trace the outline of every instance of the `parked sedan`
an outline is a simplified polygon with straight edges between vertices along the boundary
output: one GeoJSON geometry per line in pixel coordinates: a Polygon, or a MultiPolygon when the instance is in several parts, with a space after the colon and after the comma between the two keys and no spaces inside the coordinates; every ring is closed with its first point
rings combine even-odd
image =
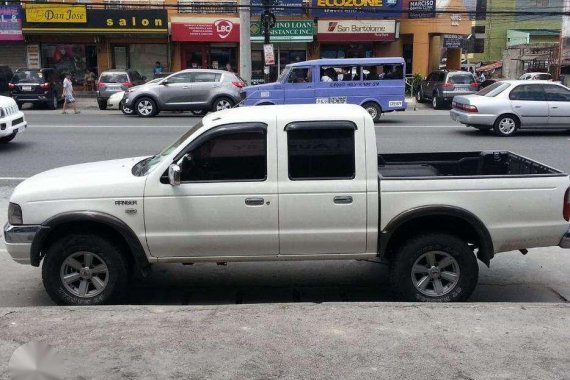
{"type": "Polygon", "coordinates": [[[473,95],[467,96],[458,96],[454,98],[450,115],[452,119],[468,126],[484,130],[493,130],[497,136],[513,136],[519,129],[532,128],[570,129],[570,89],[554,82],[544,81],[513,80],[497,82],[473,95]]]}
{"type": "Polygon", "coordinates": [[[206,69],[188,69],[173,74],[156,83],[146,85],[127,91],[123,100],[125,107],[133,108],[138,115],[144,117],[153,117],[163,110],[170,111],[191,111],[199,113],[204,113],[211,110],[216,111],[230,108],[241,101],[240,89],[245,87],[245,82],[235,74],[227,71],[206,69]]]}

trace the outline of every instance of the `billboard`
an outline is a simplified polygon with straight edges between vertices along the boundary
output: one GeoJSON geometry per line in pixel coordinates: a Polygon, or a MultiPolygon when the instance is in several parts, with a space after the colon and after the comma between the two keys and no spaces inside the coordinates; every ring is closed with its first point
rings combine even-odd
{"type": "Polygon", "coordinates": [[[401,17],[403,0],[312,0],[311,16],[316,17],[353,18],[395,18],[399,19],[401,17]]]}

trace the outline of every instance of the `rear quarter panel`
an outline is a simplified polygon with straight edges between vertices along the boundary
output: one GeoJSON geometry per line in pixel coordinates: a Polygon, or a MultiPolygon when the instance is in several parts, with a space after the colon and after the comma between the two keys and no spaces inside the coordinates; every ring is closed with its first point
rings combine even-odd
{"type": "Polygon", "coordinates": [[[454,206],[470,212],[482,221],[491,235],[496,253],[525,248],[552,246],[558,245],[561,238],[568,227],[568,223],[563,219],[562,212],[564,195],[570,184],[568,176],[547,176],[543,177],[491,177],[440,179],[380,179],[381,195],[381,224],[380,229],[384,230],[387,224],[403,212],[424,206],[454,206]]]}

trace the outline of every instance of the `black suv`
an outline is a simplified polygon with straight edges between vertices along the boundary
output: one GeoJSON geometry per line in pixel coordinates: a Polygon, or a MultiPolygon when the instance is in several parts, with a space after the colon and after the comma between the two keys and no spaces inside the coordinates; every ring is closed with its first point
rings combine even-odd
{"type": "Polygon", "coordinates": [[[52,68],[44,68],[40,69],[17,69],[14,74],[9,84],[9,88],[12,97],[16,102],[20,109],[24,103],[43,104],[47,105],[51,109],[57,109],[59,102],[62,101],[62,77],[58,71],[52,68]]]}

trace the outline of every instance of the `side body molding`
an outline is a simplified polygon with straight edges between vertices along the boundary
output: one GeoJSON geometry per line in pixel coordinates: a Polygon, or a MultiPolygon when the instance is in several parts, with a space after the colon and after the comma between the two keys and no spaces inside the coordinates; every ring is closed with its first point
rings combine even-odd
{"type": "Polygon", "coordinates": [[[62,213],[52,217],[43,223],[40,230],[36,235],[32,243],[30,255],[31,265],[38,267],[45,252],[42,251],[47,240],[56,227],[63,224],[72,223],[85,222],[97,225],[101,225],[112,230],[123,238],[126,244],[129,249],[137,268],[144,273],[146,268],[150,265],[143,247],[136,235],[128,225],[116,217],[105,213],[85,210],[86,211],[78,211],[62,213]]]}
{"type": "Polygon", "coordinates": [[[482,221],[475,215],[469,211],[455,206],[436,205],[430,206],[420,207],[408,210],[400,214],[390,221],[383,231],[379,234],[379,251],[382,256],[385,253],[391,239],[396,231],[407,222],[426,217],[450,217],[460,219],[469,225],[472,229],[480,243],[477,255],[478,259],[490,267],[490,261],[494,256],[494,249],[492,239],[488,230],[482,221]]]}

